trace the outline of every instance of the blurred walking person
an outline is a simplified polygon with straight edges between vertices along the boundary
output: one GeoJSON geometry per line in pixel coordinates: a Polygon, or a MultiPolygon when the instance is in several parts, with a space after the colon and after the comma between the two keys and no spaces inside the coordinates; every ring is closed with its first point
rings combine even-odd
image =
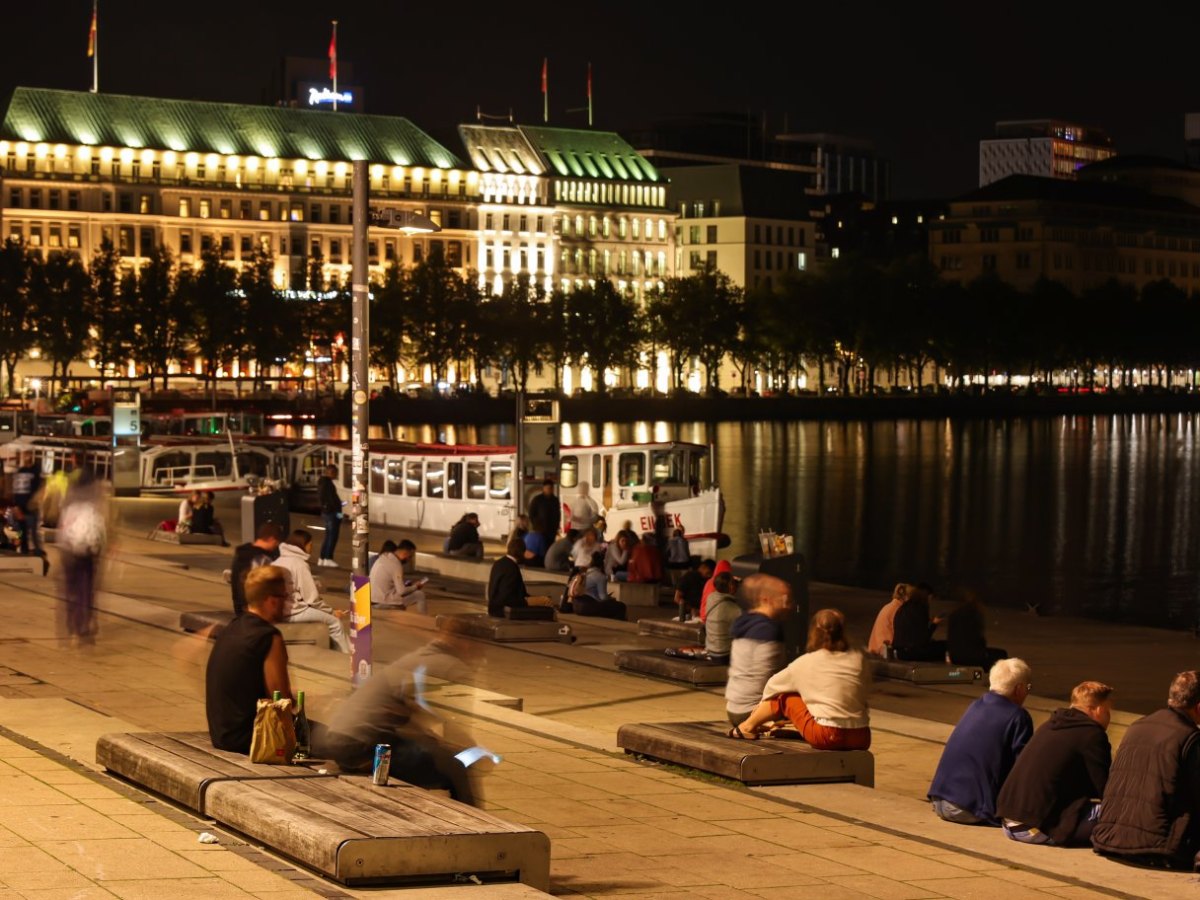
{"type": "Polygon", "coordinates": [[[74,642],[93,643],[96,631],[94,608],[98,562],[108,542],[108,498],[106,488],[90,468],[83,468],[67,490],[58,526],[58,543],[62,551],[65,593],[67,604],[67,631],[74,642]]]}

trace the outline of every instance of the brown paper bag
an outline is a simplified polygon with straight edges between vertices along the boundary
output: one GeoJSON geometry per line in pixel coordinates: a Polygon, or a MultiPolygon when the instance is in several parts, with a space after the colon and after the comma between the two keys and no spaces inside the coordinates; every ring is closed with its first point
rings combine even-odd
{"type": "Polygon", "coordinates": [[[250,756],[250,762],[257,763],[287,765],[291,763],[297,743],[290,699],[273,700],[258,699],[254,723],[250,756]]]}

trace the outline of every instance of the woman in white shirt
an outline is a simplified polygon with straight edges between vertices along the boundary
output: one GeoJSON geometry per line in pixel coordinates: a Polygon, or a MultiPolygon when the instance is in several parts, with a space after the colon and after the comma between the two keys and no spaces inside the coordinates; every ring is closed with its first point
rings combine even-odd
{"type": "Polygon", "coordinates": [[[740,725],[735,725],[728,734],[732,738],[757,739],[759,730],[769,723],[784,719],[790,720],[813,749],[832,750],[866,750],[870,745],[868,695],[870,679],[865,655],[859,649],[851,649],[845,636],[845,621],[842,613],[834,609],[822,609],[812,617],[805,654],[771,677],[764,690],[763,700],[740,725]]]}

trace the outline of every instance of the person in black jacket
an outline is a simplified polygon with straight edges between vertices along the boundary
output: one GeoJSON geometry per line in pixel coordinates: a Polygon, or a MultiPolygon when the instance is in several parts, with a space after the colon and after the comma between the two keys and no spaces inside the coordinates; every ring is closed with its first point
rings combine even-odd
{"type": "Polygon", "coordinates": [[[245,580],[251,570],[271,563],[278,558],[278,549],[283,537],[283,530],[277,523],[267,522],[259,526],[254,542],[236,546],[230,570],[231,597],[235,617],[243,614],[246,610],[245,580]]]}
{"type": "Polygon", "coordinates": [[[546,478],[543,482],[541,493],[534,496],[530,502],[529,509],[529,516],[533,530],[544,536],[547,547],[555,541],[561,521],[561,504],[554,490],[555,481],[551,478],[546,478]]]}
{"type": "MultiPolygon", "coordinates": [[[[481,521],[475,512],[468,512],[452,528],[445,545],[446,552],[453,556],[467,556],[482,560],[483,554],[483,546],[478,530],[481,521]]],[[[520,553],[523,558],[524,551],[520,553]]]]}
{"type": "Polygon", "coordinates": [[[1176,675],[1169,689],[1168,706],[1136,721],[1127,729],[1105,788],[1100,816],[1091,837],[1097,853],[1139,864],[1193,870],[1200,845],[1200,671],[1185,671],[1176,675]]]}
{"type": "Polygon", "coordinates": [[[487,599],[489,616],[504,618],[505,607],[518,608],[527,606],[528,593],[519,566],[519,561],[524,552],[524,542],[513,537],[508,543],[505,556],[500,558],[493,564],[489,577],[487,599]]]}
{"type": "Polygon", "coordinates": [[[318,482],[318,500],[325,532],[317,565],[324,567],[337,567],[334,557],[343,516],[343,504],[336,488],[337,467],[328,466],[318,482]]]}
{"type": "Polygon", "coordinates": [[[944,661],[946,650],[946,641],[932,640],[932,634],[942,620],[938,618],[931,618],[929,601],[930,591],[922,587],[910,591],[907,601],[895,612],[893,646],[898,659],[910,661],[944,661]]]}
{"type": "Polygon", "coordinates": [[[1104,793],[1112,760],[1111,746],[1106,733],[1111,717],[1113,688],[1100,682],[1084,681],[1072,690],[1070,708],[1055,710],[1050,719],[1038,729],[1017,759],[997,798],[996,811],[1008,838],[1024,843],[1074,846],[1087,845],[1100,810],[1100,799],[1104,793]]]}

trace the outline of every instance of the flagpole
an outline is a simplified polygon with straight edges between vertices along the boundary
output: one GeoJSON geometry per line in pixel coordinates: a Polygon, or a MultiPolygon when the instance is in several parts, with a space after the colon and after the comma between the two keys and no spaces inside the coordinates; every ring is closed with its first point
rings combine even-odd
{"type": "Polygon", "coordinates": [[[98,0],[93,0],[93,15],[91,31],[91,45],[93,64],[93,78],[92,93],[98,93],[98,31],[97,27],[98,11],[98,0]]]}
{"type": "Polygon", "coordinates": [[[338,93],[337,61],[336,48],[337,30],[338,20],[332,20],[333,32],[330,49],[331,49],[331,68],[333,96],[333,111],[337,111],[338,93]]]}
{"type": "Polygon", "coordinates": [[[544,104],[543,117],[544,123],[548,123],[548,58],[544,58],[543,62],[542,77],[542,88],[544,104]]]}
{"type": "Polygon", "coordinates": [[[589,62],[587,66],[587,100],[588,122],[589,127],[593,127],[593,111],[592,88],[592,64],[589,62]]]}

